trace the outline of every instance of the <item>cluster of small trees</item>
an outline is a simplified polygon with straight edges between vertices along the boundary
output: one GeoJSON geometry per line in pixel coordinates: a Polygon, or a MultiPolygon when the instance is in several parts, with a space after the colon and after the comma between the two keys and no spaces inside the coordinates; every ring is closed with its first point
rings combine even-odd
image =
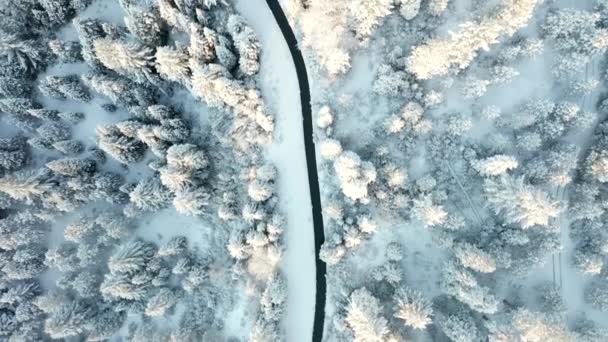
{"type": "Polygon", "coordinates": [[[502,36],[511,36],[519,29],[527,24],[528,20],[532,17],[533,12],[538,0],[518,0],[506,3],[494,16],[482,19],[479,23],[469,22],[461,24],[460,30],[454,33],[448,38],[437,38],[414,48],[411,55],[408,59],[408,69],[420,79],[424,80],[437,76],[445,75],[452,69],[461,70],[467,68],[476,56],[479,50],[486,50],[502,36]]]}
{"type": "Polygon", "coordinates": [[[393,8],[393,1],[389,0],[357,1],[342,0],[329,2],[318,0],[312,1],[306,1],[306,5],[299,1],[292,1],[290,5],[290,14],[298,23],[302,33],[302,42],[304,46],[311,49],[315,56],[314,57],[319,66],[330,75],[334,76],[342,74],[350,69],[351,55],[355,48],[363,44],[369,39],[384,17],[390,14],[393,8]],[[331,37],[325,34],[329,31],[333,32],[331,37]]]}
{"type": "Polygon", "coordinates": [[[591,58],[605,51],[608,46],[608,31],[600,23],[602,19],[600,12],[593,12],[571,9],[560,9],[548,15],[543,27],[544,37],[560,52],[559,59],[555,61],[554,73],[557,77],[564,78],[568,78],[574,76],[583,72],[585,66],[590,62],[591,58]]]}

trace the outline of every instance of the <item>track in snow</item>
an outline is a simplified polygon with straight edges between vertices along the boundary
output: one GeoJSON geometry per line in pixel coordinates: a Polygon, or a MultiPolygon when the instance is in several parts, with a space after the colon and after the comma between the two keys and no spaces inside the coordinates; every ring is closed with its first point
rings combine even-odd
{"type": "Polygon", "coordinates": [[[278,0],[266,0],[277,23],[288,45],[296,70],[300,91],[300,96],[303,121],[304,138],[309,185],[311,197],[315,243],[316,284],[315,303],[315,310],[313,326],[313,342],[321,342],[323,337],[326,295],[326,264],[320,259],[319,254],[321,246],[325,239],[319,186],[315,150],[315,145],[313,139],[313,133],[312,116],[310,92],[306,68],[302,54],[298,47],[298,42],[280,5],[278,0]]]}

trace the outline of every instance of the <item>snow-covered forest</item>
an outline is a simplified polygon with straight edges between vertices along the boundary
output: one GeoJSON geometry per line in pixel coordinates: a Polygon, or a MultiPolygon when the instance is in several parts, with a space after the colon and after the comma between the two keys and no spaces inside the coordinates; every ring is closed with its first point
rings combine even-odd
{"type": "Polygon", "coordinates": [[[282,340],[287,288],[281,265],[284,248],[283,233],[288,221],[275,183],[280,175],[267,151],[273,143],[275,114],[260,90],[260,38],[231,2],[223,1],[3,0],[0,6],[0,192],[0,341],[68,340],[73,341],[221,341],[234,340],[271,341],[282,340]]]}
{"type": "Polygon", "coordinates": [[[313,335],[328,341],[385,342],[409,341],[500,342],[608,342],[608,0],[279,0],[299,44],[295,47],[266,0],[0,0],[0,341],[252,341],[310,341],[313,335]],[[312,120],[314,145],[307,143],[307,120],[312,120]],[[307,73],[303,73],[293,50],[302,53],[307,73]],[[319,240],[317,216],[322,215],[324,240],[319,240]]]}
{"type": "Polygon", "coordinates": [[[323,334],[325,341],[608,341],[608,205],[608,116],[608,1],[602,0],[285,0],[283,4],[300,40],[310,77],[325,234],[320,256],[327,264],[327,298],[323,334]]]}

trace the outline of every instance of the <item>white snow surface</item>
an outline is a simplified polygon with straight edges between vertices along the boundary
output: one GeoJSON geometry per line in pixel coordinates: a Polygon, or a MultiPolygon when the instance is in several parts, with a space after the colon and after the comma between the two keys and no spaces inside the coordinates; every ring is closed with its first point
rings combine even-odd
{"type": "Polygon", "coordinates": [[[287,228],[285,234],[285,246],[286,250],[282,267],[287,278],[288,290],[287,312],[285,318],[286,340],[292,342],[311,341],[315,302],[315,265],[314,232],[304,144],[301,108],[297,76],[287,44],[266,2],[262,0],[237,0],[235,6],[257,33],[262,46],[260,77],[261,89],[268,107],[275,113],[275,142],[268,148],[267,156],[278,169],[277,193],[281,200],[279,209],[287,218],[287,228]]]}

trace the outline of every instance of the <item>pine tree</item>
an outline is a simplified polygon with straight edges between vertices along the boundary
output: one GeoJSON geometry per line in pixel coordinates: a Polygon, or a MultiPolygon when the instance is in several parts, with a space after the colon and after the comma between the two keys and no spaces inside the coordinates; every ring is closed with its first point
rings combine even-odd
{"type": "Polygon", "coordinates": [[[17,170],[23,167],[26,163],[28,159],[28,155],[24,139],[18,136],[11,138],[0,138],[0,167],[1,167],[8,171],[12,171],[17,170]]]}
{"type": "Polygon", "coordinates": [[[60,62],[65,63],[76,63],[82,61],[81,46],[79,42],[71,41],[64,41],[57,39],[49,41],[48,45],[51,50],[58,58],[60,62]]]}
{"type": "Polygon", "coordinates": [[[166,207],[171,199],[170,192],[163,186],[158,178],[153,177],[140,181],[137,185],[129,194],[131,202],[139,209],[150,211],[156,211],[165,207],[166,207]]]}
{"type": "Polygon", "coordinates": [[[64,242],[56,247],[52,248],[48,250],[45,256],[45,264],[51,268],[55,268],[62,272],[66,273],[73,272],[77,271],[80,267],[79,262],[77,255],[77,244],[68,242],[64,242]]]}
{"type": "Polygon", "coordinates": [[[448,217],[448,214],[442,206],[433,204],[430,197],[424,197],[414,201],[414,205],[413,212],[414,216],[421,221],[424,225],[429,227],[439,225],[444,223],[448,217]]]}
{"type": "Polygon", "coordinates": [[[262,311],[264,319],[268,321],[280,321],[283,313],[287,298],[287,285],[285,281],[280,275],[275,273],[268,280],[266,288],[262,294],[260,301],[262,311]]]}
{"type": "MultiPolygon", "coordinates": [[[[532,15],[537,2],[536,0],[516,0],[499,9],[497,13],[482,19],[479,23],[469,22],[460,25],[460,30],[454,33],[448,38],[436,38],[414,48],[411,55],[407,61],[408,69],[420,79],[424,80],[447,74],[451,67],[464,70],[473,60],[481,49],[487,49],[489,45],[495,43],[500,36],[511,36],[520,28],[526,25],[532,15]]],[[[447,0],[434,0],[428,5],[432,15],[440,15],[447,4],[447,0]]]]}
{"type": "Polygon", "coordinates": [[[590,174],[598,181],[604,183],[608,182],[608,152],[601,150],[603,151],[592,151],[589,155],[587,159],[588,169],[590,174]]]}
{"type": "Polygon", "coordinates": [[[475,246],[471,244],[467,243],[459,243],[454,246],[454,253],[456,257],[462,264],[464,266],[478,272],[485,273],[493,273],[496,269],[496,263],[494,259],[491,255],[475,246]]]}
{"type": "Polygon", "coordinates": [[[110,258],[108,264],[109,269],[113,273],[133,273],[142,270],[154,255],[155,251],[152,245],[138,240],[124,243],[110,258]]]}
{"type": "Polygon", "coordinates": [[[116,312],[113,308],[107,307],[100,310],[91,320],[89,326],[89,332],[88,339],[92,341],[101,341],[109,339],[118,332],[125,322],[127,316],[125,312],[116,312]]]}
{"type": "Polygon", "coordinates": [[[55,309],[50,317],[45,321],[44,328],[45,332],[55,339],[66,338],[80,334],[86,331],[88,328],[89,321],[94,317],[94,309],[83,303],[84,302],[75,301],[61,303],[59,307],[55,309]]]}
{"type": "Polygon", "coordinates": [[[76,75],[69,75],[65,76],[47,76],[43,82],[39,86],[40,91],[47,96],[60,99],[70,99],[83,102],[88,102],[92,99],[88,91],[80,82],[76,75]]]}
{"type": "Polygon", "coordinates": [[[256,202],[263,202],[267,200],[272,196],[274,191],[272,186],[270,183],[258,180],[253,180],[248,187],[248,194],[251,199],[256,202]]]}
{"type": "Polygon", "coordinates": [[[84,242],[87,238],[91,237],[95,234],[96,230],[96,226],[94,221],[87,217],[81,217],[67,225],[64,231],[64,236],[65,240],[77,243],[84,242]]]}
{"type": "Polygon", "coordinates": [[[42,196],[46,192],[51,191],[51,185],[43,182],[39,175],[34,172],[28,171],[30,172],[20,172],[7,175],[0,179],[0,190],[16,200],[23,201],[27,204],[31,204],[35,200],[42,196]]]}
{"type": "Polygon", "coordinates": [[[84,146],[80,141],[72,140],[61,140],[63,141],[58,141],[52,144],[53,148],[54,148],[59,151],[65,155],[76,155],[82,153],[84,150],[84,146]]]}
{"type": "Polygon", "coordinates": [[[194,216],[201,215],[205,213],[205,208],[209,206],[209,202],[210,196],[206,190],[202,188],[197,189],[182,191],[177,192],[173,200],[173,204],[177,212],[186,215],[194,216]]]}
{"type": "Polygon", "coordinates": [[[88,159],[70,158],[64,158],[55,160],[46,164],[46,167],[56,173],[66,176],[70,176],[89,175],[93,174],[96,170],[96,163],[92,160],[88,159]]]}
{"type": "Polygon", "coordinates": [[[348,151],[341,154],[334,162],[334,168],[340,182],[340,185],[345,196],[346,196],[353,200],[367,200],[368,194],[368,184],[375,182],[377,174],[373,165],[369,162],[363,162],[358,155],[353,152],[348,151]]]}
{"type": "Polygon", "coordinates": [[[458,311],[454,313],[444,317],[438,321],[438,325],[443,332],[451,341],[458,342],[473,342],[478,340],[478,331],[476,327],[475,322],[471,316],[465,311],[458,311]]]}
{"type": "Polygon", "coordinates": [[[474,310],[482,313],[493,314],[498,311],[499,301],[494,295],[490,293],[490,289],[479,285],[473,274],[461,267],[454,264],[448,263],[445,268],[442,281],[442,287],[445,293],[454,297],[474,310]]]}
{"type": "Polygon", "coordinates": [[[190,75],[190,71],[188,63],[188,55],[185,51],[167,46],[157,48],[155,56],[156,62],[156,69],[160,75],[171,81],[174,81],[183,84],[189,84],[190,75]]]}
{"type": "Polygon", "coordinates": [[[355,32],[358,39],[365,41],[371,36],[375,29],[380,24],[380,20],[391,13],[393,1],[389,0],[373,0],[369,1],[357,0],[352,1],[347,1],[347,7],[348,13],[352,21],[351,25],[355,32]]]}
{"type": "Polygon", "coordinates": [[[544,34],[548,39],[552,40],[556,48],[560,50],[580,53],[584,55],[592,55],[600,53],[608,47],[608,30],[597,25],[600,20],[600,16],[596,13],[566,8],[554,12],[549,14],[543,27],[544,34]]]}
{"type": "Polygon", "coordinates": [[[575,337],[566,328],[564,324],[551,317],[538,312],[532,312],[525,309],[520,309],[513,314],[513,324],[514,326],[520,334],[522,340],[532,342],[552,341],[561,342],[575,342],[575,337]]]}
{"type": "Polygon", "coordinates": [[[192,23],[190,25],[190,46],[188,47],[189,55],[193,58],[204,63],[210,63],[216,58],[215,53],[215,46],[217,43],[217,35],[214,31],[206,27],[202,27],[196,24],[192,23]]]}
{"type": "Polygon", "coordinates": [[[42,66],[44,59],[44,55],[41,49],[37,47],[35,41],[22,38],[15,34],[5,33],[0,38],[0,57],[7,58],[9,62],[17,61],[23,69],[32,71],[37,69],[42,66]]]}
{"type": "Polygon", "coordinates": [[[97,58],[106,67],[124,75],[133,75],[139,83],[147,79],[151,79],[152,75],[152,68],[154,64],[152,55],[153,51],[149,48],[133,43],[126,43],[112,40],[108,38],[96,39],[93,44],[97,58]]]}
{"type": "Polygon", "coordinates": [[[530,185],[525,184],[523,178],[516,178],[509,176],[504,176],[497,180],[486,179],[484,186],[486,196],[489,203],[496,213],[504,213],[506,221],[512,223],[519,223],[525,229],[537,225],[547,226],[550,219],[558,216],[561,210],[558,202],[552,201],[548,198],[547,194],[536,188],[530,185]]]}
{"type": "Polygon", "coordinates": [[[404,321],[406,325],[416,329],[425,329],[427,325],[431,324],[432,320],[433,310],[430,301],[422,296],[422,295],[419,291],[408,288],[399,288],[395,294],[395,300],[396,304],[394,316],[404,321]]]}
{"type": "Polygon", "coordinates": [[[347,309],[346,322],[354,334],[354,341],[363,342],[382,341],[389,332],[386,319],[382,317],[382,309],[379,300],[373,296],[366,288],[360,288],[351,293],[347,309]]]}
{"type": "Polygon", "coordinates": [[[163,46],[167,38],[167,34],[164,22],[160,17],[159,13],[155,7],[146,8],[142,8],[134,6],[130,6],[127,10],[127,15],[125,18],[125,23],[130,32],[143,44],[148,45],[153,47],[158,46],[163,46]]]}
{"type": "Polygon", "coordinates": [[[403,17],[407,20],[411,20],[418,15],[420,8],[421,0],[401,0],[398,2],[400,6],[400,12],[403,17]]]}
{"type": "Polygon", "coordinates": [[[176,304],[178,299],[174,292],[167,288],[161,288],[158,292],[149,299],[146,305],[145,311],[145,315],[154,317],[157,316],[162,316],[176,304]]]}
{"type": "Polygon", "coordinates": [[[429,13],[434,16],[439,16],[443,14],[447,8],[449,1],[450,0],[430,0],[428,6],[429,13]]]}
{"type": "Polygon", "coordinates": [[[590,304],[594,308],[598,310],[604,311],[608,311],[608,285],[600,281],[593,281],[586,286],[584,293],[584,297],[586,302],[590,304]]]}
{"type": "Polygon", "coordinates": [[[181,119],[175,118],[177,119],[171,119],[161,120],[161,125],[153,127],[153,131],[156,136],[161,139],[173,143],[180,143],[186,141],[190,134],[190,129],[187,122],[181,119]]]}
{"type": "Polygon", "coordinates": [[[264,132],[273,132],[273,119],[266,113],[266,109],[262,99],[259,93],[253,89],[245,88],[243,84],[231,78],[230,73],[223,66],[216,64],[200,65],[191,63],[190,67],[193,73],[192,80],[192,89],[193,93],[201,98],[211,106],[218,107],[228,106],[234,110],[237,115],[241,115],[256,123],[264,132]]]}
{"type": "Polygon", "coordinates": [[[109,154],[123,164],[128,164],[140,160],[143,156],[145,149],[144,150],[145,145],[138,141],[132,138],[130,138],[122,134],[116,126],[108,125],[97,127],[96,132],[99,139],[99,147],[105,152],[109,154]]]}
{"type": "Polygon", "coordinates": [[[228,70],[233,70],[237,64],[238,60],[233,51],[232,45],[229,39],[225,35],[218,34],[216,43],[215,48],[215,54],[217,59],[217,63],[221,65],[228,70]]]}
{"type": "Polygon", "coordinates": [[[158,255],[163,257],[170,256],[178,256],[182,254],[187,251],[188,247],[187,238],[183,236],[176,236],[171,238],[167,243],[160,247],[158,251],[158,255]]]}
{"type": "Polygon", "coordinates": [[[248,76],[254,76],[259,70],[259,57],[261,48],[260,43],[254,31],[247,25],[242,17],[238,15],[232,15],[228,18],[227,27],[233,39],[234,43],[239,55],[239,68],[242,73],[248,76]]]}
{"type": "Polygon", "coordinates": [[[206,178],[206,174],[205,170],[208,164],[208,160],[204,152],[197,146],[190,144],[180,144],[171,146],[167,151],[167,166],[160,169],[160,177],[161,181],[166,187],[175,192],[179,192],[198,185],[202,180],[206,178]]]}

